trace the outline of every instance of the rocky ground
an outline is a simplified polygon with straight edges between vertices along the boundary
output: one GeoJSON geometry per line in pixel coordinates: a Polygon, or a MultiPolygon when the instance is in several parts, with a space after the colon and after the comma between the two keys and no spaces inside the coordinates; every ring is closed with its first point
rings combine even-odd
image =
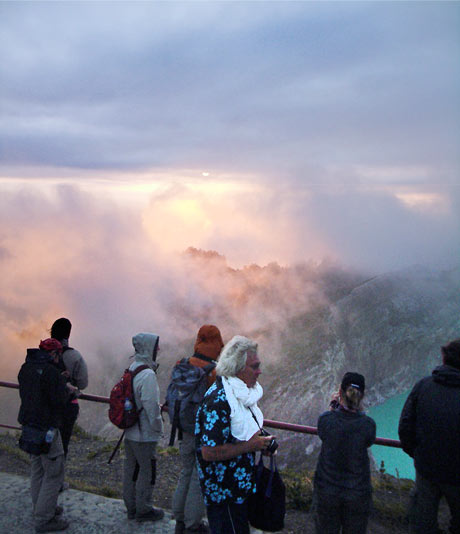
{"type": "MultiPolygon", "coordinates": [[[[107,463],[116,442],[102,440],[88,435],[78,429],[71,441],[66,469],[66,480],[72,488],[121,499],[122,471],[122,454],[117,453],[109,466],[107,463]]],[[[410,483],[402,481],[398,483],[384,476],[378,480],[374,493],[375,508],[372,514],[368,530],[369,534],[398,534],[408,532],[407,523],[404,517],[407,504],[410,483]]],[[[314,530],[311,517],[307,510],[309,498],[309,488],[297,474],[291,472],[284,475],[288,490],[288,510],[284,534],[313,534],[314,530]]],[[[180,465],[177,449],[159,449],[157,480],[154,491],[154,506],[171,509],[171,498],[178,479],[180,465]]],[[[18,449],[17,444],[18,435],[13,432],[0,434],[0,469],[6,472],[27,476],[29,472],[28,456],[18,449]]],[[[445,523],[445,512],[443,516],[445,523]]]]}

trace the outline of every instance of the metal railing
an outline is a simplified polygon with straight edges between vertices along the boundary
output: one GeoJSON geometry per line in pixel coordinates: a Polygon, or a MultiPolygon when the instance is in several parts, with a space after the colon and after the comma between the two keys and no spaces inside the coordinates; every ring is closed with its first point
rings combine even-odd
{"type": "MultiPolygon", "coordinates": [[[[317,427],[294,424],[266,419],[264,419],[264,426],[281,430],[290,431],[313,435],[317,435],[317,427]]],[[[374,443],[376,445],[381,445],[396,448],[401,448],[401,444],[399,440],[377,437],[374,443]]],[[[79,399],[96,402],[109,404],[109,398],[107,397],[83,393],[81,393],[79,399]]],[[[19,385],[15,383],[0,381],[0,387],[19,389],[19,385]]],[[[10,428],[20,430],[20,428],[7,425],[0,424],[0,427],[10,428]]]]}

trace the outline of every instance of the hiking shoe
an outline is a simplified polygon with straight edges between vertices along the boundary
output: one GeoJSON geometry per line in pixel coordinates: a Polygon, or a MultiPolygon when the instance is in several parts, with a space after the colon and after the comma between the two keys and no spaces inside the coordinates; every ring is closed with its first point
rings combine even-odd
{"type": "Polygon", "coordinates": [[[128,520],[132,520],[136,518],[136,511],[134,510],[132,511],[127,511],[127,514],[128,520]]]}
{"type": "Polygon", "coordinates": [[[185,529],[185,525],[184,521],[182,521],[178,520],[177,522],[176,520],[175,530],[174,534],[184,534],[185,529]]]}
{"type": "Polygon", "coordinates": [[[193,527],[184,529],[183,534],[211,534],[211,532],[209,528],[206,524],[202,523],[196,527],[193,527]]]}
{"type": "Polygon", "coordinates": [[[39,526],[35,527],[35,533],[41,533],[57,531],[61,531],[66,529],[69,527],[69,523],[63,519],[59,519],[55,517],[46,523],[39,526]]]}
{"type": "Polygon", "coordinates": [[[160,509],[156,509],[152,508],[153,509],[148,512],[143,514],[137,514],[136,517],[136,521],[139,522],[154,521],[161,520],[164,516],[164,511],[160,509]]]}

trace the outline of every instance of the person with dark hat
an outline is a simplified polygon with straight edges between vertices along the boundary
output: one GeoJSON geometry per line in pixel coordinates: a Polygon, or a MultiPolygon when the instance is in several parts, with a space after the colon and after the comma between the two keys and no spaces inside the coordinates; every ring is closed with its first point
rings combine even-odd
{"type": "Polygon", "coordinates": [[[317,534],[365,534],[371,505],[371,483],[369,458],[367,449],[374,443],[376,435],[376,425],[373,419],[363,413],[361,405],[365,389],[365,380],[363,375],[353,372],[347,372],[344,376],[338,393],[331,402],[331,409],[320,416],[318,422],[318,435],[323,442],[315,474],[314,483],[313,508],[317,534]]]}
{"type": "Polygon", "coordinates": [[[416,472],[415,489],[411,500],[409,514],[409,532],[417,534],[434,534],[438,532],[438,510],[441,497],[445,497],[451,512],[449,534],[460,534],[460,339],[456,339],[441,348],[442,364],[434,369],[431,375],[424,378],[415,384],[404,405],[399,422],[399,435],[403,450],[413,458],[416,472]]]}
{"type": "Polygon", "coordinates": [[[78,397],[79,391],[85,389],[88,385],[88,372],[86,363],[79,351],[69,346],[69,339],[72,325],[69,319],[63,317],[56,320],[51,327],[51,337],[58,340],[62,345],[62,352],[59,363],[62,371],[67,380],[74,388],[75,393],[70,397],[63,414],[61,433],[65,457],[67,457],[69,444],[74,425],[78,417],[79,411],[78,397]]]}
{"type": "Polygon", "coordinates": [[[64,453],[60,431],[62,416],[72,386],[66,386],[66,381],[58,369],[57,365],[62,348],[61,342],[50,338],[40,342],[39,349],[27,349],[26,361],[22,366],[18,375],[19,389],[21,401],[18,420],[22,427],[22,433],[19,444],[22,449],[31,454],[31,490],[35,527],[36,533],[63,530],[69,526],[68,522],[61,518],[62,508],[57,506],[58,495],[64,478],[64,453]]]}
{"type": "MultiPolygon", "coordinates": [[[[195,453],[195,436],[183,430],[179,448],[182,467],[177,487],[174,494],[172,504],[173,515],[176,520],[175,534],[208,533],[209,529],[202,521],[205,514],[205,507],[198,478],[195,453]]],[[[216,362],[224,345],[219,329],[213,325],[202,325],[199,330],[194,346],[194,353],[188,362],[197,367],[205,367],[211,362],[216,362]]],[[[209,387],[215,382],[216,372],[214,368],[207,377],[209,387]]]]}

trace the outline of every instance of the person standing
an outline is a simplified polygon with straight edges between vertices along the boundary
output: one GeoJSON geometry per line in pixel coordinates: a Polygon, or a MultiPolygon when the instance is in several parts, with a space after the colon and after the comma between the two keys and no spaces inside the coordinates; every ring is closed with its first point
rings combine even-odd
{"type": "Polygon", "coordinates": [[[59,318],[53,324],[51,328],[51,337],[58,340],[62,344],[63,350],[60,361],[63,374],[71,385],[78,389],[71,395],[63,413],[63,420],[61,429],[61,434],[65,457],[67,457],[69,444],[74,425],[78,417],[79,413],[78,395],[80,390],[85,389],[88,385],[88,372],[86,363],[79,351],[69,346],[69,339],[72,325],[69,319],[65,318],[59,318]]]}
{"type": "Polygon", "coordinates": [[[411,533],[433,534],[438,532],[438,510],[440,499],[444,496],[450,508],[451,516],[449,533],[460,534],[460,338],[441,347],[442,365],[435,368],[432,373],[415,384],[405,403],[400,418],[398,431],[403,450],[414,459],[416,473],[415,490],[411,500],[409,515],[411,533]]]}
{"type": "MultiPolygon", "coordinates": [[[[195,448],[195,435],[182,430],[182,439],[179,445],[180,456],[182,467],[177,487],[174,494],[172,504],[173,515],[176,520],[175,534],[209,533],[209,529],[202,521],[205,514],[205,508],[203,498],[201,494],[196,465],[195,448]]],[[[219,329],[213,325],[203,325],[199,329],[194,347],[194,355],[189,359],[190,364],[199,367],[204,367],[216,361],[224,345],[219,329]]],[[[215,380],[215,368],[207,376],[208,386],[212,385],[215,380]]]]}
{"type": "Polygon", "coordinates": [[[353,372],[347,372],[343,377],[338,395],[333,398],[331,409],[320,416],[318,422],[318,434],[322,443],[314,479],[313,509],[317,534],[366,534],[371,504],[371,496],[372,492],[368,448],[374,443],[376,435],[376,422],[361,411],[361,402],[364,396],[365,380],[363,375],[353,372]]]}
{"type": "Polygon", "coordinates": [[[133,388],[136,407],[140,411],[138,423],[127,429],[125,433],[125,456],[123,468],[123,498],[126,506],[129,519],[135,519],[140,522],[161,520],[164,516],[163,510],[153,508],[151,503],[152,497],[152,483],[155,477],[155,455],[157,444],[163,432],[163,424],[160,412],[160,395],[156,375],[157,364],[156,360],[159,349],[159,336],[152,333],[140,333],[131,338],[135,350],[134,361],[129,367],[129,371],[134,371],[139,367],[145,365],[149,366],[136,374],[133,379],[133,388]]]}
{"type": "Polygon", "coordinates": [[[211,534],[250,534],[247,497],[255,491],[255,452],[267,449],[274,436],[262,436],[259,431],[263,423],[263,415],[257,403],[264,393],[257,379],[261,373],[256,343],[243,336],[235,336],[223,349],[216,368],[217,380],[208,390],[197,413],[196,424],[196,443],[197,465],[200,484],[206,507],[211,534]]]}
{"type": "Polygon", "coordinates": [[[31,451],[30,447],[38,444],[40,450],[31,454],[31,491],[35,529],[36,533],[65,530],[69,526],[68,522],[59,517],[63,510],[57,506],[58,495],[64,479],[64,453],[60,431],[63,411],[68,401],[69,393],[66,382],[57,367],[62,345],[55,339],[42,340],[38,349],[27,349],[26,360],[19,371],[18,379],[21,402],[18,419],[23,428],[20,444],[21,448],[31,451]],[[49,431],[48,451],[40,453],[45,445],[43,435],[49,431]]]}

